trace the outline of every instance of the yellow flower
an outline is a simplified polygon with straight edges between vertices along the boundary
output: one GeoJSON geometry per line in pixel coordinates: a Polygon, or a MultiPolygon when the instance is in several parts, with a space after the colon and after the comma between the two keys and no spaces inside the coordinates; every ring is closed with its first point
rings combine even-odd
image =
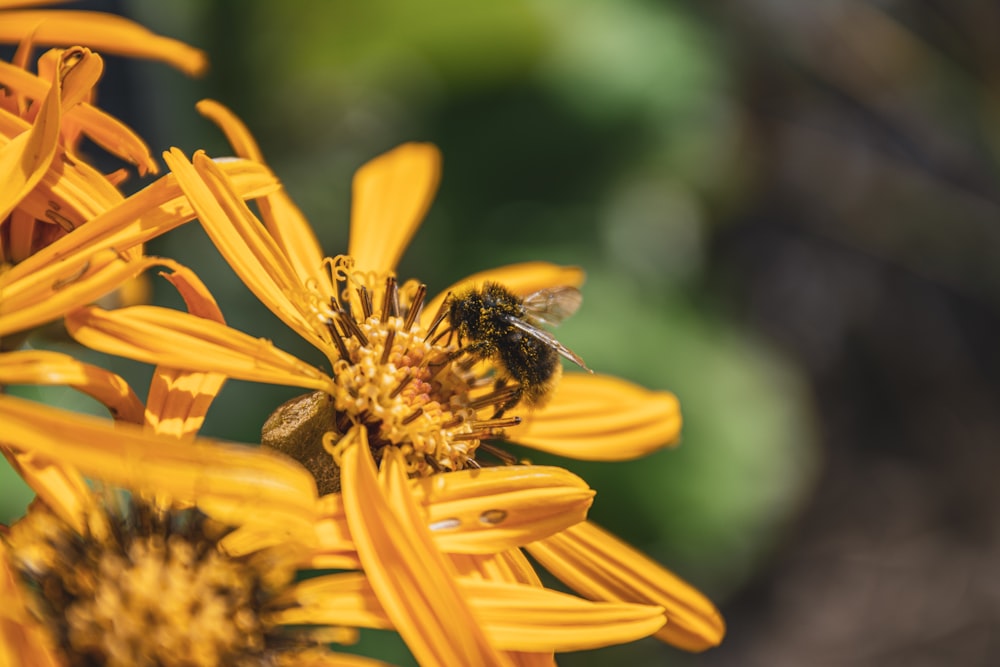
{"type": "MultiPolygon", "coordinates": [[[[452,633],[454,656],[470,656],[484,639],[455,582],[460,572],[488,580],[537,585],[537,578],[516,546],[528,545],[554,574],[592,599],[643,603],[664,608],[662,639],[694,651],[719,643],[725,627],[713,605],[693,588],[621,542],[584,522],[565,526],[554,535],[515,543],[485,541],[468,550],[447,546],[448,560],[418,546],[464,523],[443,518],[426,534],[406,530],[424,511],[406,489],[405,479],[426,479],[431,486],[481,465],[482,455],[508,457],[486,440],[509,439],[546,451],[593,460],[631,459],[676,441],[681,422],[676,398],[667,392],[651,392],[615,378],[571,373],[562,378],[545,404],[525,414],[494,416],[511,398],[510,388],[493,386],[494,366],[464,357],[455,336],[446,334],[446,295],[486,281],[500,282],[517,295],[583,282],[581,270],[539,263],[517,265],[473,275],[424,305],[425,289],[415,281],[397,285],[394,265],[425,214],[438,183],[440,155],[430,144],[406,144],[361,167],[354,181],[349,255],[324,259],[310,227],[282,189],[259,199],[260,221],[234,192],[217,164],[198,152],[190,162],[177,149],[164,156],[211,238],[245,283],[274,313],[328,357],[332,371],[315,368],[256,338],[166,309],[140,306],[109,312],[94,307],[71,314],[66,323],[74,337],[88,346],[143,361],[316,390],[278,410],[265,436],[307,465],[327,491],[338,491],[360,562],[387,614],[422,662],[441,661],[426,637],[452,633]],[[638,568],[628,579],[606,562],[622,562],[638,568]],[[374,461],[381,461],[384,500],[376,491],[374,461]],[[455,618],[466,631],[453,633],[455,618]]],[[[239,155],[262,162],[262,156],[246,129],[221,106],[204,101],[199,108],[222,126],[239,155]]],[[[504,506],[497,504],[479,520],[496,528],[508,519],[504,506]]],[[[539,642],[532,650],[560,650],[539,642]]],[[[477,501],[476,488],[468,489],[468,502],[477,501]]]]}
{"type": "Polygon", "coordinates": [[[0,43],[19,44],[26,49],[34,45],[53,46],[81,45],[107,53],[126,56],[159,60],[175,67],[190,75],[200,75],[207,67],[207,60],[203,52],[182,42],[159,35],[127,19],[114,15],[90,11],[56,10],[39,10],[31,7],[41,4],[54,4],[59,0],[0,0],[0,43]]]}
{"type": "MultiPolygon", "coordinates": [[[[360,561],[344,516],[354,512],[337,494],[317,499],[312,475],[298,465],[270,452],[193,437],[224,378],[216,373],[188,373],[157,367],[145,409],[121,377],[53,352],[14,352],[0,355],[0,384],[68,384],[106,403],[119,425],[0,395],[0,419],[6,425],[0,448],[39,495],[40,502],[0,537],[0,588],[7,604],[0,618],[0,664],[72,664],[83,654],[103,664],[253,664],[363,665],[371,662],[322,650],[316,643],[353,641],[356,627],[392,629],[391,613],[381,607],[376,587],[358,572],[324,575],[295,584],[293,574],[304,567],[356,569],[360,561]],[[80,474],[131,490],[131,501],[90,492],[80,474]]],[[[642,605],[590,603],[538,587],[486,582],[464,575],[452,583],[477,614],[487,644],[463,654],[449,653],[450,643],[428,635],[422,654],[441,664],[503,664],[505,651],[533,651],[539,641],[568,650],[602,645],[610,637],[641,637],[662,625],[661,609],[642,605]],[[543,618],[526,618],[525,603],[543,618]]],[[[457,505],[477,510],[463,499],[475,482],[460,472],[440,485],[393,475],[377,480],[371,462],[358,478],[377,512],[413,543],[410,552],[427,557],[419,576],[442,578],[441,551],[463,542],[475,549],[482,532],[474,513],[467,522],[453,513],[457,505]],[[383,497],[412,496],[422,515],[459,524],[439,535],[396,517],[383,497]],[[429,534],[440,544],[419,544],[429,534]],[[389,485],[403,479],[405,488],[389,485]]],[[[507,491],[508,505],[516,518],[505,526],[516,544],[583,519],[592,494],[580,480],[556,468],[484,470],[482,482],[507,491]]],[[[194,316],[221,323],[221,314],[198,279],[181,268],[169,276],[194,316]]],[[[405,611],[418,619],[423,609],[405,611]]]]}
{"type": "MultiPolygon", "coordinates": [[[[5,338],[62,316],[71,309],[93,301],[123,285],[152,266],[169,261],[141,256],[143,242],[192,218],[193,211],[172,175],[164,176],[132,196],[125,197],[111,180],[69,149],[84,134],[145,172],[157,169],[144,144],[126,126],[87,103],[103,68],[100,56],[85,48],[76,47],[63,51],[50,51],[39,60],[40,77],[0,61],[0,85],[14,94],[5,100],[31,99],[30,107],[0,108],[0,349],[12,349],[17,342],[5,338]]],[[[222,165],[245,196],[258,196],[278,186],[268,169],[245,159],[222,165]]]]}
{"type": "MultiPolygon", "coordinates": [[[[159,170],[143,141],[129,128],[91,103],[95,86],[103,71],[103,60],[89,48],[97,48],[112,53],[160,59],[194,75],[205,70],[206,58],[200,50],[155,34],[124,18],[93,12],[22,9],[38,2],[0,2],[0,41],[19,45],[12,62],[0,62],[0,85],[5,93],[0,99],[0,294],[2,301],[0,336],[55,318],[66,310],[66,302],[54,292],[76,283],[75,296],[91,300],[118,287],[125,302],[141,301],[144,282],[107,266],[138,259],[142,249],[131,244],[80,249],[76,258],[45,249],[85,222],[120,204],[124,198],[117,187],[126,176],[123,169],[107,177],[92,167],[76,150],[85,136],[110,153],[136,166],[141,175],[159,170]],[[36,290],[28,296],[23,280],[6,274],[9,268],[37,254],[34,264],[20,269],[21,278],[46,265],[49,273],[32,279],[36,290]],[[28,72],[28,60],[37,45],[76,45],[66,50],[52,49],[37,59],[37,75],[28,72]],[[20,298],[26,309],[17,308],[20,319],[16,324],[7,319],[15,308],[7,300],[20,298]]],[[[18,342],[1,339],[3,348],[10,349],[18,342]]]]}

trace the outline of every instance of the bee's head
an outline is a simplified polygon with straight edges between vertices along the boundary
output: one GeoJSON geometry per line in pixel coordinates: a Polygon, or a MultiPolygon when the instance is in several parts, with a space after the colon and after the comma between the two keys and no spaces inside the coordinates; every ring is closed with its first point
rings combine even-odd
{"type": "Polygon", "coordinates": [[[450,297],[448,315],[451,326],[464,336],[476,336],[481,312],[483,308],[482,298],[476,290],[469,290],[450,297]]]}

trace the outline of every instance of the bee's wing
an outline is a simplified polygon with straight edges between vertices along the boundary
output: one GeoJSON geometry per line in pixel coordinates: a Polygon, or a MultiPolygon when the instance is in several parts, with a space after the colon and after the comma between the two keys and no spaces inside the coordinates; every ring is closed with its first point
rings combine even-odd
{"type": "Polygon", "coordinates": [[[577,288],[569,286],[560,286],[537,291],[525,297],[522,302],[525,313],[532,321],[553,326],[557,325],[577,311],[582,302],[582,294],[577,288]]]}
{"type": "Polygon", "coordinates": [[[511,317],[506,320],[510,325],[539,340],[558,352],[561,355],[591,373],[594,372],[587,367],[582,358],[559,342],[552,334],[529,323],[519,318],[511,317]]]}

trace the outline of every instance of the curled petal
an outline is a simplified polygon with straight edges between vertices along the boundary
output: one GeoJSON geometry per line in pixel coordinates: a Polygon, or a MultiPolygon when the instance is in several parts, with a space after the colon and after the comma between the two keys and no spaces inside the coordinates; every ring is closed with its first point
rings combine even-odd
{"type": "Polygon", "coordinates": [[[162,364],[186,370],[222,374],[236,379],[316,389],[329,392],[333,390],[331,379],[324,373],[276,347],[267,340],[255,338],[213,321],[185,313],[155,306],[133,306],[110,311],[94,307],[77,310],[66,317],[67,330],[78,341],[97,350],[152,364],[162,364]]]}
{"type": "Polygon", "coordinates": [[[558,455],[584,460],[627,460],[648,454],[665,446],[677,444],[682,421],[678,399],[672,393],[648,390],[621,379],[609,376],[565,373],[544,407],[524,415],[522,424],[506,429],[510,440],[558,455]]]}
{"type": "Polygon", "coordinates": [[[485,282],[499,282],[519,296],[526,296],[541,289],[564,286],[580,287],[584,282],[585,274],[579,267],[563,266],[545,262],[524,262],[480,272],[467,277],[454,284],[431,300],[424,309],[421,315],[421,321],[424,326],[428,326],[438,312],[448,294],[453,294],[485,282]]]}
{"type": "MultiPolygon", "coordinates": [[[[227,378],[221,373],[192,372],[161,365],[155,369],[146,405],[146,422],[156,433],[181,437],[191,436],[198,432],[209,407],[227,378]]],[[[215,300],[195,274],[185,267],[178,266],[172,274],[163,274],[180,292],[190,314],[224,325],[224,318],[215,300]]]]}
{"type": "MultiPolygon", "coordinates": [[[[91,104],[81,103],[66,111],[66,118],[74,121],[84,133],[109,152],[138,166],[141,174],[157,171],[157,166],[144,142],[133,130],[117,119],[91,104]]],[[[0,83],[10,89],[15,90],[29,99],[43,99],[49,90],[49,84],[20,67],[0,61],[0,83]]]]}
{"type": "Polygon", "coordinates": [[[434,546],[429,531],[421,525],[401,462],[395,448],[385,448],[382,482],[377,478],[364,427],[354,427],[340,443],[342,454],[342,491],[346,518],[371,587],[392,626],[398,631],[420,664],[458,665],[503,664],[503,659],[488,642],[482,628],[456,584],[454,570],[434,546]]]}
{"type": "Polygon", "coordinates": [[[529,553],[554,575],[576,591],[591,599],[627,601],[663,606],[668,623],[657,634],[658,638],[682,649],[698,652],[719,644],[725,633],[724,621],[715,606],[695,588],[622,541],[587,521],[555,536],[528,546],[529,553]]]}
{"type": "Polygon", "coordinates": [[[3,441],[16,449],[75,467],[84,475],[124,488],[167,494],[181,503],[194,503],[219,520],[236,526],[249,522],[270,525],[274,531],[299,537],[312,535],[316,496],[315,485],[310,474],[298,465],[268,451],[206,439],[184,441],[152,434],[129,424],[111,422],[65,411],[8,396],[0,396],[0,420],[4,425],[3,441]]]}
{"type": "Polygon", "coordinates": [[[0,385],[26,384],[31,385],[68,385],[94,398],[106,406],[115,419],[138,424],[143,424],[143,405],[126,381],[118,375],[101,368],[80,361],[71,356],[55,352],[39,350],[25,350],[0,355],[0,385]]]}
{"type": "Polygon", "coordinates": [[[404,250],[425,216],[436,192],[440,178],[441,158],[439,150],[431,144],[406,143],[368,162],[357,171],[353,179],[349,253],[354,259],[356,268],[361,274],[383,275],[394,270],[404,250]]]}
{"type": "Polygon", "coordinates": [[[30,33],[35,44],[59,46],[82,44],[101,52],[163,61],[191,75],[200,75],[207,67],[207,58],[203,52],[179,41],[158,35],[132,21],[114,15],[87,11],[63,10],[25,10],[21,11],[5,11],[0,26],[0,43],[19,43],[23,36],[30,33]]]}
{"type": "Polygon", "coordinates": [[[49,91],[42,102],[34,123],[29,130],[15,137],[0,149],[0,220],[6,218],[25,196],[40,180],[52,162],[58,143],[62,113],[60,96],[61,92],[59,77],[55,76],[49,91]]]}

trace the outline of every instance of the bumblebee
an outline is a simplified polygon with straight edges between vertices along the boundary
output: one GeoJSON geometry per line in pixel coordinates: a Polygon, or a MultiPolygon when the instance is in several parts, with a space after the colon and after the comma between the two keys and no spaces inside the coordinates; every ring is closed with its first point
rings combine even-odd
{"type": "Polygon", "coordinates": [[[516,383],[508,399],[500,405],[493,418],[498,417],[523,399],[529,405],[537,405],[543,402],[561,374],[560,355],[592,373],[580,357],[560,343],[542,325],[557,325],[576,311],[582,302],[582,295],[578,289],[568,286],[543,289],[521,299],[499,283],[487,282],[479,288],[472,288],[451,298],[448,310],[449,324],[465,345],[462,350],[476,359],[491,360],[499,366],[498,389],[511,380],[516,383]]]}

